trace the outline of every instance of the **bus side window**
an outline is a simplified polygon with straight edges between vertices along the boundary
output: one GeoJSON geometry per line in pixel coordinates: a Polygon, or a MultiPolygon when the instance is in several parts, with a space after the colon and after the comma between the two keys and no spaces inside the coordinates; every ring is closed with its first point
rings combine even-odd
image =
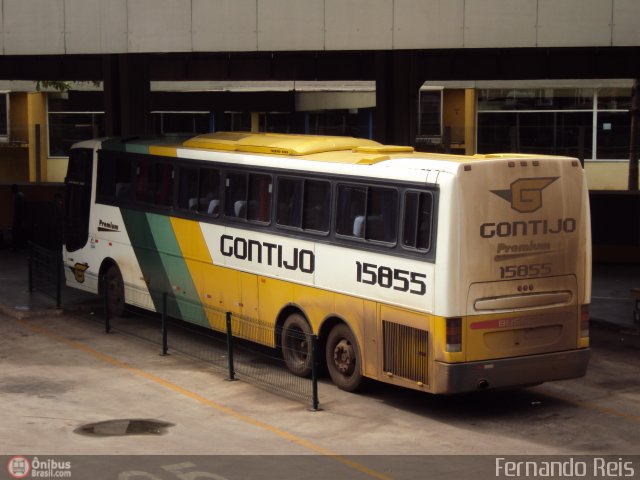
{"type": "Polygon", "coordinates": [[[331,187],[330,183],[325,181],[307,180],[305,183],[304,194],[303,229],[321,232],[328,232],[330,223],[330,207],[331,187]]]}
{"type": "Polygon", "coordinates": [[[366,212],[366,187],[355,186],[351,185],[338,185],[338,192],[337,217],[336,232],[337,234],[351,237],[364,238],[364,216],[366,212]]]}
{"type": "Polygon", "coordinates": [[[341,235],[388,243],[396,243],[397,217],[397,190],[389,188],[341,185],[338,188],[338,216],[336,232],[341,235]]]}
{"type": "Polygon", "coordinates": [[[135,199],[137,202],[148,203],[152,203],[154,195],[154,188],[153,171],[151,159],[147,158],[140,158],[137,164],[136,177],[135,199]]]}
{"type": "Polygon", "coordinates": [[[228,172],[226,175],[225,188],[225,216],[246,219],[246,209],[247,185],[248,175],[243,173],[228,172]]]}
{"type": "Polygon", "coordinates": [[[116,157],[108,152],[100,152],[98,159],[97,192],[97,200],[102,201],[124,203],[131,201],[132,197],[132,162],[124,154],[120,154],[116,157]]]}
{"type": "Polygon", "coordinates": [[[433,198],[431,194],[427,192],[410,191],[405,193],[405,205],[403,223],[403,246],[422,251],[428,251],[431,246],[431,238],[433,198]]]}
{"type": "Polygon", "coordinates": [[[202,168],[200,171],[199,189],[197,194],[196,209],[201,213],[216,217],[219,215],[220,198],[220,194],[219,190],[220,186],[220,174],[219,170],[210,168],[202,168]]]}
{"type": "Polygon", "coordinates": [[[197,168],[181,167],[179,169],[178,207],[181,209],[195,211],[197,211],[198,199],[198,172],[197,168]]]}
{"type": "Polygon", "coordinates": [[[396,243],[398,200],[397,190],[389,188],[371,187],[368,189],[367,202],[367,211],[365,231],[366,239],[388,243],[396,243]]]}
{"type": "Polygon", "coordinates": [[[246,218],[251,221],[266,223],[270,221],[272,189],[273,191],[271,176],[262,174],[249,174],[249,193],[246,218]]]}
{"type": "Polygon", "coordinates": [[[303,180],[299,179],[285,178],[278,178],[278,185],[276,221],[278,225],[299,228],[301,227],[301,216],[303,180]]]}
{"type": "Polygon", "coordinates": [[[156,175],[155,202],[157,205],[166,206],[171,206],[173,202],[173,190],[174,170],[172,164],[156,163],[156,175]]]}

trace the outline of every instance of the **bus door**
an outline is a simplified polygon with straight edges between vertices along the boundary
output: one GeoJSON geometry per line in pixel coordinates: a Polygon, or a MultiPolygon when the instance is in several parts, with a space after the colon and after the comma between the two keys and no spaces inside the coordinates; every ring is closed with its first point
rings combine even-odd
{"type": "Polygon", "coordinates": [[[580,309],[585,300],[588,255],[588,205],[582,169],[577,161],[553,159],[488,161],[471,164],[471,169],[461,173],[462,219],[467,234],[462,238],[462,296],[466,288],[465,351],[467,361],[502,358],[568,350],[580,347],[580,309]]]}
{"type": "Polygon", "coordinates": [[[89,220],[91,205],[92,171],[93,161],[93,150],[86,148],[77,148],[71,150],[69,159],[67,175],[65,182],[65,221],[64,240],[67,251],[71,252],[79,250],[87,244],[89,235],[89,220]]]}

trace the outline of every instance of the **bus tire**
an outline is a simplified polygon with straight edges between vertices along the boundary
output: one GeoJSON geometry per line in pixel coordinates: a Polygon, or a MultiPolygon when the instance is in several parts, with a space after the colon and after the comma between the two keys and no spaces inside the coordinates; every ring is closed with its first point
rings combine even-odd
{"type": "Polygon", "coordinates": [[[329,373],[334,384],[344,391],[355,392],[362,386],[363,380],[361,365],[361,361],[359,349],[355,336],[346,324],[338,324],[331,330],[327,339],[326,348],[326,362],[329,373]]]}
{"type": "Polygon", "coordinates": [[[104,289],[104,294],[107,295],[107,307],[111,316],[118,317],[123,315],[125,307],[124,282],[120,271],[117,265],[111,265],[108,269],[106,275],[104,289]]]}
{"type": "Polygon", "coordinates": [[[312,357],[310,336],[312,335],[312,330],[305,318],[301,314],[295,313],[288,316],[283,325],[281,337],[282,352],[284,360],[289,370],[296,375],[302,377],[310,377],[312,370],[312,357]]]}

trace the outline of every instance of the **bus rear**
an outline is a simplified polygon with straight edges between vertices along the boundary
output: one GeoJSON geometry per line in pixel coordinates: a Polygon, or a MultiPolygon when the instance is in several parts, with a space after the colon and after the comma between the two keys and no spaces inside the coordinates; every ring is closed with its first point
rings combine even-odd
{"type": "Polygon", "coordinates": [[[459,210],[449,233],[460,249],[451,248],[448,254],[450,264],[459,266],[454,276],[456,294],[449,297],[450,305],[440,306],[447,311],[444,336],[436,364],[436,391],[451,393],[478,389],[537,384],[546,381],[580,377],[585,374],[589,354],[588,305],[590,301],[591,257],[589,205],[584,172],[576,159],[554,157],[491,155],[461,166],[451,187],[455,191],[452,207],[459,210]]]}

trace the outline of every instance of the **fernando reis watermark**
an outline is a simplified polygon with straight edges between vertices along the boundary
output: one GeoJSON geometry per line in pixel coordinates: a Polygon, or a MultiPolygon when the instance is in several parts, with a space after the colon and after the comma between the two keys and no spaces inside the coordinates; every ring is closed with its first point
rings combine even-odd
{"type": "Polygon", "coordinates": [[[11,478],[21,479],[28,478],[71,478],[71,462],[55,460],[50,458],[46,459],[35,457],[31,460],[22,456],[13,456],[8,463],[7,468],[11,478]]]}
{"type": "Polygon", "coordinates": [[[495,477],[540,478],[568,478],[579,477],[600,478],[615,478],[634,477],[636,470],[634,462],[625,460],[621,458],[614,459],[595,457],[585,461],[568,458],[561,460],[508,460],[503,457],[497,457],[495,461],[495,477]]]}

